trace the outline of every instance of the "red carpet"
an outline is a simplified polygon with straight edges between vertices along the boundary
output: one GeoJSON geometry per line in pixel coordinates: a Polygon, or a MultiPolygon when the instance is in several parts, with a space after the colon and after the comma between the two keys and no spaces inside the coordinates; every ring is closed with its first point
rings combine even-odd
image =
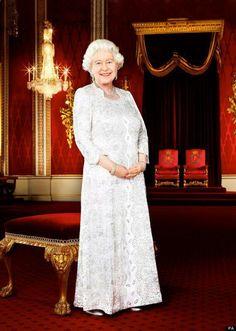
{"type": "MultiPolygon", "coordinates": [[[[14,258],[16,270],[16,280],[17,292],[9,299],[0,299],[0,331],[52,331],[56,330],[69,331],[92,331],[96,330],[109,331],[144,331],[148,330],[159,331],[225,331],[227,326],[236,325],[236,247],[235,243],[236,233],[236,206],[150,206],[152,220],[153,233],[158,245],[158,267],[164,303],[158,305],[147,307],[140,312],[123,311],[113,316],[95,317],[84,313],[79,309],[73,309],[71,315],[66,317],[60,317],[53,314],[53,307],[58,297],[56,279],[52,266],[43,259],[43,249],[18,246],[15,251],[14,258]]],[[[73,296],[76,266],[74,264],[69,284],[69,300],[73,302],[73,296]]],[[[2,263],[0,263],[0,286],[5,284],[6,274],[2,263]]]]}

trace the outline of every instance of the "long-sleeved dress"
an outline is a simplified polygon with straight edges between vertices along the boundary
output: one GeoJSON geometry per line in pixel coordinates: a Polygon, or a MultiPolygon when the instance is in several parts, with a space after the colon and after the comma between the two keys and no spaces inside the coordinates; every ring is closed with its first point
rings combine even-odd
{"type": "Polygon", "coordinates": [[[132,179],[122,179],[112,175],[105,169],[98,164],[100,155],[107,155],[113,162],[129,167],[138,162],[138,152],[148,154],[148,140],[144,122],[133,98],[129,92],[116,88],[116,93],[121,97],[117,100],[111,100],[105,97],[102,90],[93,83],[77,90],[75,94],[73,114],[73,124],[76,144],[84,157],[84,165],[81,198],[81,220],[79,244],[79,254],[74,306],[81,307],[85,310],[100,309],[108,314],[112,314],[120,310],[132,307],[158,303],[162,301],[155,259],[148,207],[146,197],[146,191],[143,172],[132,179]]]}

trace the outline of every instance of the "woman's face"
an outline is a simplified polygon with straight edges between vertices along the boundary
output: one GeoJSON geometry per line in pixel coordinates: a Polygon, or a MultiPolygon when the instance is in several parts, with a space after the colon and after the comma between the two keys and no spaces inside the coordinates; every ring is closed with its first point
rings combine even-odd
{"type": "Polygon", "coordinates": [[[92,59],[91,68],[91,72],[94,77],[95,81],[98,85],[111,85],[117,74],[118,67],[113,55],[110,51],[106,50],[98,50],[94,55],[92,59]]]}

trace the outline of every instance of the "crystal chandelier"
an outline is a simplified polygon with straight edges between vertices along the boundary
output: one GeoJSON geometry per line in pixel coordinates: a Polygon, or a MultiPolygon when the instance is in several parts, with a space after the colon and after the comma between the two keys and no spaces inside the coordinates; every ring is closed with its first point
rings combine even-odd
{"type": "Polygon", "coordinates": [[[27,88],[37,92],[44,95],[46,100],[50,100],[53,95],[61,91],[66,91],[68,87],[68,78],[69,68],[64,68],[62,69],[54,65],[54,60],[55,48],[52,42],[52,36],[53,32],[52,25],[47,19],[44,23],[43,39],[42,48],[42,66],[40,74],[38,78],[39,68],[33,66],[27,69],[28,77],[27,88]],[[32,75],[32,80],[30,79],[32,75]]]}

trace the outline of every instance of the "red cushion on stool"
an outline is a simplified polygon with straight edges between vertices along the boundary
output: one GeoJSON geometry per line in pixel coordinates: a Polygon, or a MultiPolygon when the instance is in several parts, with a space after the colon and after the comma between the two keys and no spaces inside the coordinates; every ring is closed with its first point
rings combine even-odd
{"type": "Polygon", "coordinates": [[[6,233],[22,234],[28,236],[42,237],[46,238],[55,239],[67,240],[74,239],[78,239],[79,237],[80,217],[80,213],[58,213],[56,214],[45,214],[30,216],[28,216],[12,219],[6,222],[4,226],[6,233]]]}

